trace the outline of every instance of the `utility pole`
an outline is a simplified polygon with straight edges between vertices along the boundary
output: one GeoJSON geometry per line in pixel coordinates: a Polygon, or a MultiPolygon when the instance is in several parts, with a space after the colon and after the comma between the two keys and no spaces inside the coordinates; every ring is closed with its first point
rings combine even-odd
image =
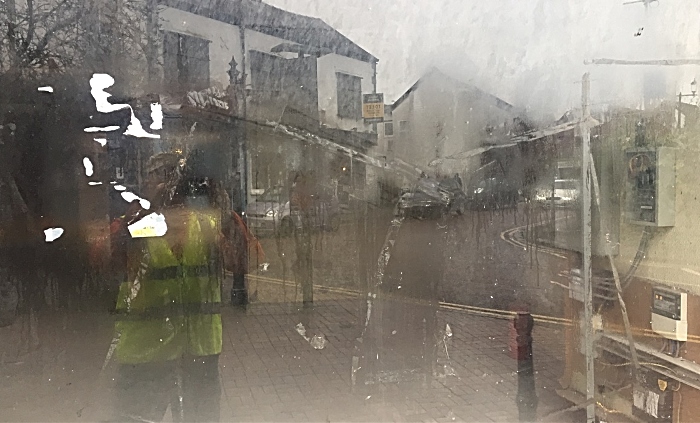
{"type": "Polygon", "coordinates": [[[590,150],[590,110],[589,106],[590,86],[590,73],[585,73],[582,80],[582,115],[580,126],[580,131],[582,140],[581,149],[582,156],[581,167],[582,182],[581,186],[582,190],[582,248],[583,256],[581,273],[583,281],[584,306],[583,315],[583,330],[584,352],[586,367],[586,423],[595,423],[595,396],[593,330],[592,320],[593,316],[593,300],[591,254],[592,241],[591,232],[591,168],[590,163],[591,159],[590,150]]]}

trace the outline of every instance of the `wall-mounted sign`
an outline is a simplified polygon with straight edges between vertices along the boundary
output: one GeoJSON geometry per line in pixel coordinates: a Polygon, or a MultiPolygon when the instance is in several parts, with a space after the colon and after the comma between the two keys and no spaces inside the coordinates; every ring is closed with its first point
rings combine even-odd
{"type": "Polygon", "coordinates": [[[384,117],[384,105],[383,94],[379,93],[373,94],[363,94],[363,104],[362,113],[365,123],[375,123],[382,122],[384,117]]]}

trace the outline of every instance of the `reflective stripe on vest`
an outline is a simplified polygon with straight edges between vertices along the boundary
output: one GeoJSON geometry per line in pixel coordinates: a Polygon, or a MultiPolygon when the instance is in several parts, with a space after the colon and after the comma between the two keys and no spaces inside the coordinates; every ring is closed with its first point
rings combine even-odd
{"type": "Polygon", "coordinates": [[[208,216],[191,213],[188,220],[186,241],[183,246],[182,256],[180,261],[173,253],[164,237],[145,239],[148,256],[147,269],[141,281],[122,283],[117,304],[118,320],[115,326],[120,335],[116,351],[117,359],[123,363],[140,363],[170,360],[186,355],[199,356],[219,354],[221,350],[222,329],[220,312],[221,298],[219,270],[209,262],[211,242],[215,242],[216,220],[208,216]]]}

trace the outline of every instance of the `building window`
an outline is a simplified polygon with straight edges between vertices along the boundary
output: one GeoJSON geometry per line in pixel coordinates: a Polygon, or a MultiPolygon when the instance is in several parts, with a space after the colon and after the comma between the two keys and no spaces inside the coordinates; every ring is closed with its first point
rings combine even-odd
{"type": "Polygon", "coordinates": [[[385,122],[384,125],[384,135],[388,137],[392,136],[394,135],[393,122],[385,122]]]}
{"type": "Polygon", "coordinates": [[[400,134],[405,134],[409,132],[410,130],[410,126],[409,121],[403,120],[399,122],[399,130],[400,134]]]}
{"type": "Polygon", "coordinates": [[[336,73],[337,79],[337,96],[338,116],[342,118],[359,119],[362,117],[362,101],[361,78],[356,76],[340,73],[336,73]]]}
{"type": "Polygon", "coordinates": [[[205,39],[172,32],[164,32],[164,78],[167,86],[174,87],[178,91],[198,91],[208,88],[210,84],[209,61],[209,41],[205,39]]]}
{"type": "Polygon", "coordinates": [[[254,89],[260,91],[281,91],[282,89],[284,59],[276,56],[253,50],[249,51],[252,84],[254,89]]]}

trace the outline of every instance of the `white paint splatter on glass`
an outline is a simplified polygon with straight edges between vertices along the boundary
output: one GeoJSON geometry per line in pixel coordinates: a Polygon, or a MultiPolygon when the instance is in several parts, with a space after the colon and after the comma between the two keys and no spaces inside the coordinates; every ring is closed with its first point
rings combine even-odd
{"type": "Polygon", "coordinates": [[[85,175],[89,177],[93,175],[94,171],[93,165],[89,158],[85,157],[84,159],[83,157],[83,163],[85,170],[85,175]]]}
{"type": "Polygon", "coordinates": [[[149,129],[158,130],[163,129],[163,115],[162,106],[157,103],[152,103],[150,106],[151,110],[151,114],[152,122],[149,129]]]}
{"type": "Polygon", "coordinates": [[[99,132],[109,132],[118,130],[121,127],[117,126],[108,126],[104,127],[88,127],[84,129],[84,132],[90,133],[99,132]]]}
{"type": "Polygon", "coordinates": [[[96,104],[97,111],[103,113],[111,113],[128,108],[131,114],[130,122],[124,134],[142,138],[160,138],[160,135],[146,132],[142,127],[141,123],[135,115],[132,107],[128,104],[113,104],[109,102],[110,94],[104,90],[114,85],[115,81],[113,77],[107,74],[99,73],[94,73],[90,80],[91,91],[90,92],[94,99],[96,104]]]}
{"type": "Polygon", "coordinates": [[[168,227],[165,218],[163,214],[155,213],[151,213],[140,220],[128,226],[129,232],[132,238],[159,237],[164,236],[167,232],[168,227]]]}
{"type": "Polygon", "coordinates": [[[56,228],[48,228],[44,230],[45,238],[45,242],[52,242],[59,238],[63,235],[64,231],[64,229],[59,227],[54,227],[56,228]]]}

